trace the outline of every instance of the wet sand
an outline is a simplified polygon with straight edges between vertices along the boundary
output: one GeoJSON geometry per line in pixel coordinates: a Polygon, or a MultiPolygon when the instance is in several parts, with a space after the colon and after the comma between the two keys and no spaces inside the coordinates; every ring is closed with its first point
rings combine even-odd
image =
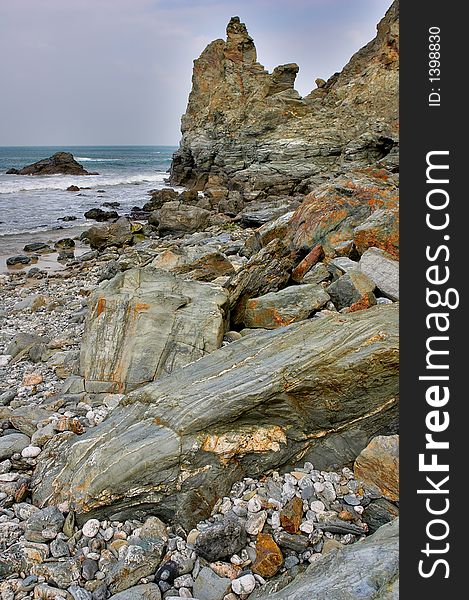
{"type": "Polygon", "coordinates": [[[79,256],[90,250],[89,247],[84,244],[77,239],[83,231],[88,230],[91,224],[84,224],[55,230],[48,230],[40,232],[14,234],[0,237],[0,273],[28,270],[33,267],[37,267],[43,270],[50,271],[62,270],[65,266],[56,260],[58,255],[56,251],[47,254],[31,253],[27,253],[23,249],[26,244],[38,242],[46,243],[53,247],[55,242],[64,238],[73,238],[76,244],[75,251],[75,256],[79,256]],[[6,265],[6,260],[10,257],[18,255],[38,255],[39,259],[34,261],[27,265],[19,265],[11,267],[6,265]]]}

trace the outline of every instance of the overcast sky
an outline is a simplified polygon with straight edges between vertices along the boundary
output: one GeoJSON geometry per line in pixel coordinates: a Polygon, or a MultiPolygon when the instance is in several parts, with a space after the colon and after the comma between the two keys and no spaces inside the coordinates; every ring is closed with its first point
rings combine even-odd
{"type": "Polygon", "coordinates": [[[259,61],[270,71],[278,64],[297,62],[300,67],[296,88],[302,95],[312,91],[316,77],[327,78],[336,71],[340,70],[354,52],[374,37],[377,23],[391,4],[391,0],[7,0],[0,0],[0,145],[153,145],[176,145],[179,140],[180,118],[185,109],[190,88],[192,62],[210,41],[225,36],[226,24],[231,16],[238,15],[246,24],[256,44],[259,61]]]}

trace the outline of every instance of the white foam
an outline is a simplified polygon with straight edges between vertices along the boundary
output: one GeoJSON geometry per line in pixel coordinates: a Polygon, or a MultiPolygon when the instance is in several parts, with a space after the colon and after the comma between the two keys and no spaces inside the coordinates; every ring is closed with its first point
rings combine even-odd
{"type": "Polygon", "coordinates": [[[129,185],[135,185],[147,183],[162,183],[169,175],[165,172],[152,173],[123,176],[100,175],[98,176],[78,176],[80,177],[51,175],[49,176],[10,176],[16,179],[6,182],[0,180],[0,194],[5,194],[23,192],[49,190],[65,190],[71,185],[77,185],[78,187],[103,188],[110,186],[129,185]]]}
{"type": "Polygon", "coordinates": [[[80,157],[75,157],[75,161],[76,160],[80,162],[116,162],[124,160],[127,160],[124,158],[100,158],[80,157]]]}

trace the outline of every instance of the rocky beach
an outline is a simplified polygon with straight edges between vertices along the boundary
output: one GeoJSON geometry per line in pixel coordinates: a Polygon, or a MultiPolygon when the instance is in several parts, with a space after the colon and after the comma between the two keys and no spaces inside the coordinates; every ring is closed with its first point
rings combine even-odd
{"type": "MultiPolygon", "coordinates": [[[[399,312],[398,1],[394,2],[378,25],[376,37],[353,56],[343,69],[302,98],[294,88],[298,65],[285,63],[269,73],[258,61],[254,41],[238,16],[229,20],[225,38],[210,43],[194,64],[192,89],[182,123],[182,139],[164,184],[141,194],[140,204],[123,205],[108,193],[104,203],[86,205],[83,219],[73,227],[33,236],[22,233],[0,251],[6,263],[0,275],[0,600],[36,598],[62,600],[346,600],[398,599],[399,445],[398,414],[399,372],[399,312]]],[[[72,198],[96,175],[70,153],[61,152],[31,165],[13,165],[8,177],[80,176],[66,193],[72,198]]]]}

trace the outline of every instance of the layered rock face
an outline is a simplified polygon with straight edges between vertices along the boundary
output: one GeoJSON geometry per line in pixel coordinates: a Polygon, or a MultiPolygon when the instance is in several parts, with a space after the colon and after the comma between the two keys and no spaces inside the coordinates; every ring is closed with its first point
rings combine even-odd
{"type": "Polygon", "coordinates": [[[66,433],[44,452],[36,474],[34,502],[40,506],[68,501],[79,514],[106,514],[114,517],[150,512],[174,519],[191,527],[199,517],[208,515],[217,496],[224,495],[235,480],[248,473],[255,476],[299,458],[325,438],[344,430],[358,429],[369,438],[391,422],[397,411],[398,380],[397,307],[390,305],[354,313],[307,321],[233,342],[170,375],[130,393],[109,419],[97,428],[79,437],[66,433]]]}
{"type": "Polygon", "coordinates": [[[218,188],[241,190],[247,200],[260,195],[301,193],[310,191],[315,183],[310,179],[319,172],[335,170],[350,164],[369,164],[391,154],[397,143],[398,127],[398,4],[396,0],[379,24],[376,37],[353,56],[341,73],[336,74],[303,99],[293,87],[299,66],[291,63],[277,67],[269,74],[257,60],[256,48],[243,23],[235,16],[228,24],[226,41],[220,39],[211,43],[194,63],[192,87],[186,112],[182,119],[182,141],[172,163],[171,182],[201,190],[218,188]]]}

